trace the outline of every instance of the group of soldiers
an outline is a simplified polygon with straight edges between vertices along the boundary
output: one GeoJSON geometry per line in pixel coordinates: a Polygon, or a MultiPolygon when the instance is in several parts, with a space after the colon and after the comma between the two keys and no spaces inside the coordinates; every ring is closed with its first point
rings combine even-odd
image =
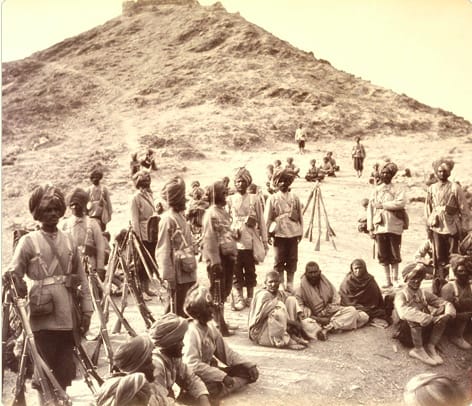
{"type": "MultiPolygon", "coordinates": [[[[331,332],[357,329],[370,322],[387,325],[396,319],[397,336],[404,345],[414,346],[409,355],[429,365],[438,365],[444,362],[435,349],[444,331],[449,330],[452,342],[466,351],[472,347],[463,337],[472,315],[472,292],[470,286],[472,244],[469,209],[459,185],[448,180],[453,166],[453,161],[442,159],[432,163],[438,181],[429,186],[425,207],[434,268],[434,293],[419,288],[427,273],[425,264],[420,262],[402,272],[404,286],[399,279],[401,234],[409,226],[404,191],[392,182],[398,168],[390,161],[380,168],[380,180],[367,206],[367,230],[375,241],[377,257],[385,272],[385,288],[402,287],[389,300],[369,273],[363,259],[354,260],[338,292],[314,260],[307,263],[298,287],[293,284],[298,264],[298,245],[303,235],[303,209],[299,197],[289,188],[299,174],[291,168],[276,168],[271,175],[272,193],[264,197],[253,184],[252,176],[246,168],[239,168],[234,175],[234,193],[230,194],[227,179],[217,180],[204,189],[198,184],[192,184],[192,196],[204,201],[199,242],[195,244],[195,235],[186,211],[187,193],[184,179],[177,175],[164,183],[161,192],[162,201],[157,205],[151,190],[150,166],[131,171],[136,189],[131,204],[131,229],[147,253],[135,266],[141,290],[148,297],[155,296],[148,272],[154,262],[168,292],[168,304],[164,314],[153,323],[147,335],[134,337],[117,349],[112,358],[116,373],[101,386],[96,398],[99,405],[124,404],[166,404],[174,397],[173,386],[176,382],[181,388],[179,399],[194,398],[202,404],[216,403],[227,394],[258,379],[258,367],[228,347],[223,337],[232,334],[234,329],[224,319],[224,305],[230,295],[235,312],[249,307],[248,338],[256,344],[281,348],[304,349],[312,339],[326,340],[331,332]],[[256,265],[264,260],[271,245],[274,253],[274,267],[266,274],[263,288],[257,291],[256,265]],[[197,285],[197,250],[201,250],[210,288],[197,285]]],[[[108,190],[99,184],[104,172],[95,169],[90,176],[92,186],[86,191],[77,187],[65,198],[59,188],[49,185],[36,188],[29,199],[29,210],[41,227],[20,238],[8,271],[19,298],[28,296],[31,329],[38,349],[64,391],[75,376],[73,353],[78,331],[82,337],[88,330],[94,308],[87,278],[94,273],[104,280],[107,242],[103,236],[113,213],[108,190]],[[60,223],[68,205],[73,216],[60,223]],[[79,300],[73,301],[78,285],[80,290],[79,300]],[[24,281],[25,274],[30,281],[28,291],[24,281]]]]}

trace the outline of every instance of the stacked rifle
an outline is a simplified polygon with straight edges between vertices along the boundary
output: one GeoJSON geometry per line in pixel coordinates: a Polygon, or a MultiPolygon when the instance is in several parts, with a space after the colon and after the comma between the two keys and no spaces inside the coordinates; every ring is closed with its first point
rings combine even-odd
{"type": "Polygon", "coordinates": [[[313,201],[308,227],[303,237],[306,238],[311,242],[313,241],[313,232],[315,225],[315,220],[316,222],[317,236],[315,244],[315,251],[320,251],[321,238],[322,234],[322,217],[324,217],[325,229],[325,240],[331,242],[335,250],[337,249],[333,239],[336,235],[333,229],[330,225],[324,201],[322,197],[320,185],[318,180],[311,191],[306,204],[303,210],[303,215],[313,201]]]}

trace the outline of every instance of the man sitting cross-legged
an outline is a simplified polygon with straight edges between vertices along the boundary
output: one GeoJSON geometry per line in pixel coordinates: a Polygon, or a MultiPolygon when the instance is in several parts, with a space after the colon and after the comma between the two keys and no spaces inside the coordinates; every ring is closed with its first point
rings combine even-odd
{"type": "Polygon", "coordinates": [[[150,334],[154,347],[153,353],[154,371],[154,379],[156,383],[161,385],[165,388],[166,396],[175,399],[173,387],[176,383],[181,389],[180,394],[177,400],[182,403],[198,403],[203,406],[210,404],[206,387],[200,378],[194,374],[190,367],[185,364],[182,359],[183,340],[188,327],[188,322],[187,320],[172,313],[167,313],[155,322],[150,330],[150,334]]]}
{"type": "Polygon", "coordinates": [[[259,373],[255,364],[247,360],[230,348],[224,340],[222,335],[212,320],[214,306],[212,296],[207,288],[196,285],[188,291],[184,306],[184,310],[191,318],[188,329],[184,339],[184,361],[206,385],[213,404],[218,404],[219,399],[236,390],[258,379],[259,373]],[[226,367],[218,367],[218,363],[224,364],[226,367]]]}
{"type": "Polygon", "coordinates": [[[466,328],[467,322],[471,320],[472,316],[472,290],[470,284],[471,266],[468,262],[466,256],[456,254],[452,254],[450,258],[450,265],[455,277],[455,281],[451,281],[442,287],[441,292],[441,297],[453,304],[457,313],[455,318],[450,320],[447,330],[450,332],[450,341],[460,348],[466,350],[470,350],[472,345],[464,339],[464,332],[466,328]]]}
{"type": "Polygon", "coordinates": [[[325,339],[321,334],[321,327],[314,320],[303,319],[303,314],[294,296],[291,296],[284,291],[279,290],[281,279],[280,274],[276,271],[269,271],[266,275],[264,288],[257,291],[250,308],[249,317],[249,338],[253,341],[260,345],[281,348],[286,348],[298,350],[306,348],[308,342],[299,336],[304,335],[311,338],[325,339]]]}
{"type": "Polygon", "coordinates": [[[412,269],[407,267],[402,271],[404,280],[407,284],[403,289],[396,294],[394,304],[394,317],[398,319],[397,326],[397,331],[393,336],[399,339],[401,343],[408,347],[415,347],[408,353],[411,357],[416,358],[429,365],[438,365],[444,362],[440,355],[436,352],[436,346],[439,342],[445,329],[448,320],[455,317],[456,313],[454,306],[450,303],[428,291],[420,289],[420,285],[426,274],[426,270],[424,264],[420,263],[412,269]],[[435,308],[431,312],[430,308],[435,308]]]}
{"type": "Polygon", "coordinates": [[[302,276],[300,286],[295,290],[295,295],[301,308],[306,316],[312,318],[322,325],[324,334],[329,331],[342,330],[351,330],[359,328],[366,324],[369,319],[368,314],[363,311],[357,309],[353,306],[340,306],[340,297],[333,285],[322,273],[317,263],[312,260],[306,264],[304,276],[302,276]]]}

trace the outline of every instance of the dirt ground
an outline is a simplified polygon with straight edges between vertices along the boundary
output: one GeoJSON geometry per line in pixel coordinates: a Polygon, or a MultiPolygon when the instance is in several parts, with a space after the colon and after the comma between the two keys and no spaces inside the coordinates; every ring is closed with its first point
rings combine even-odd
{"type": "MultiPolygon", "coordinates": [[[[255,346],[247,338],[247,309],[241,312],[231,312],[229,302],[226,306],[227,317],[231,324],[240,325],[236,334],[227,340],[231,347],[256,362],[260,371],[260,380],[225,400],[226,405],[260,404],[339,405],[392,405],[401,404],[403,386],[415,374],[431,371],[447,374],[459,379],[464,386],[470,384],[472,353],[456,349],[445,339],[441,342],[440,351],[446,363],[438,367],[427,366],[409,357],[406,350],[391,338],[391,328],[383,329],[370,325],[357,331],[330,335],[326,342],[313,342],[303,351],[280,350],[255,346]]],[[[372,186],[368,184],[368,176],[375,161],[388,157],[399,165],[400,171],[408,166],[413,174],[412,178],[397,177],[396,181],[404,184],[409,198],[424,196],[423,178],[430,172],[432,160],[441,155],[450,155],[457,162],[452,176],[464,184],[472,184],[472,168],[470,164],[472,145],[470,138],[434,139],[412,137],[382,138],[363,141],[367,151],[364,174],[360,179],[355,176],[350,157],[351,142],[340,140],[308,141],[306,155],[297,155],[295,145],[288,143],[273,145],[270,151],[258,150],[231,152],[224,150],[204,150],[206,160],[187,160],[181,174],[188,183],[196,179],[205,185],[226,175],[232,177],[235,168],[244,165],[251,171],[255,184],[265,184],[265,166],[277,159],[284,161],[292,155],[302,174],[306,173],[310,159],[315,158],[319,161],[327,150],[332,150],[341,168],[336,178],[329,178],[322,182],[321,189],[329,220],[337,235],[335,241],[337,249],[323,239],[320,252],[314,251],[314,244],[304,239],[299,246],[299,269],[296,275],[298,281],[305,263],[310,260],[316,260],[325,274],[337,287],[348,270],[352,259],[359,258],[366,260],[369,272],[375,276],[379,284],[383,282],[381,269],[372,255],[372,242],[368,236],[358,233],[356,221],[360,210],[360,200],[372,194],[372,186]]],[[[132,192],[131,182],[127,181],[128,153],[117,159],[123,163],[102,181],[110,189],[114,206],[113,219],[109,227],[112,235],[128,225],[129,199],[132,192]]],[[[413,253],[425,237],[423,222],[423,203],[413,202],[407,206],[410,217],[410,229],[403,234],[402,255],[405,263],[413,258],[413,253]]],[[[80,377],[69,390],[74,404],[87,405],[94,399],[80,377]]],[[[14,223],[28,221],[27,215],[3,226],[3,262],[8,261],[11,254],[11,230],[14,223]]],[[[166,168],[154,173],[152,186],[156,199],[164,181],[170,177],[171,170],[168,164],[166,168]]],[[[292,188],[305,204],[313,184],[297,178],[292,188]]],[[[145,329],[135,305],[130,305],[125,314],[135,329],[143,333],[145,329]]],[[[14,376],[7,372],[2,395],[4,404],[10,402],[14,376]]],[[[262,286],[264,273],[272,267],[273,255],[271,250],[264,263],[258,267],[258,286],[262,286]]],[[[155,316],[162,313],[163,305],[154,298],[151,308],[155,316]]],[[[199,279],[201,283],[207,283],[203,264],[199,264],[199,279]]],[[[126,333],[112,336],[114,346],[126,339],[126,333]]],[[[28,388],[28,403],[35,404],[35,392],[28,388]]],[[[100,372],[106,374],[105,358],[102,353],[100,372]]],[[[26,203],[26,195],[16,201],[17,206],[26,203]]],[[[5,209],[12,209],[13,202],[7,200],[5,209]]],[[[92,324],[92,332],[98,329],[96,319],[92,324]]],[[[174,162],[175,167],[183,167],[182,162],[174,162]]],[[[309,209],[304,217],[307,227],[309,209]]],[[[86,343],[90,351],[94,343],[86,343]]]]}

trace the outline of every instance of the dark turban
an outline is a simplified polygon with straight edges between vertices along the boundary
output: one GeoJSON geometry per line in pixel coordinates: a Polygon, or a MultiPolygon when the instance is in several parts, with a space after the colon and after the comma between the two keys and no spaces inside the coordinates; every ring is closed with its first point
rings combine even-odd
{"type": "Polygon", "coordinates": [[[388,162],[381,168],[381,172],[384,171],[386,171],[390,173],[392,177],[397,173],[398,169],[397,165],[392,162],[388,162]]]}
{"type": "Polygon", "coordinates": [[[419,262],[412,266],[406,266],[402,271],[402,275],[405,282],[415,277],[420,276],[424,278],[425,277],[427,272],[427,268],[425,264],[419,262]]]}
{"type": "Polygon", "coordinates": [[[125,343],[120,345],[117,349],[114,355],[114,363],[121,371],[130,373],[134,372],[138,372],[141,367],[147,362],[152,355],[153,344],[150,338],[146,336],[137,336],[132,338],[125,343]]]}
{"type": "Polygon", "coordinates": [[[89,200],[89,194],[84,190],[80,188],[76,188],[68,195],[67,199],[67,203],[69,206],[73,203],[77,204],[84,209],[85,209],[89,200]]]}
{"type": "Polygon", "coordinates": [[[432,163],[432,166],[435,173],[437,174],[439,167],[444,165],[446,166],[449,173],[451,172],[454,167],[454,161],[451,159],[440,158],[432,163]]]}
{"type": "Polygon", "coordinates": [[[131,404],[138,404],[147,405],[152,394],[152,390],[143,373],[134,373],[127,375],[113,377],[105,381],[99,390],[96,396],[96,402],[97,406],[125,406],[131,404]]]}
{"type": "Polygon", "coordinates": [[[247,183],[245,184],[250,185],[252,182],[252,177],[250,173],[245,167],[240,167],[236,172],[234,177],[235,183],[238,179],[242,179],[247,183]]]}
{"type": "Polygon", "coordinates": [[[184,307],[184,312],[194,319],[198,319],[201,309],[209,303],[212,303],[212,297],[208,288],[198,285],[194,285],[188,292],[185,300],[184,307]]]}
{"type": "Polygon", "coordinates": [[[132,178],[136,188],[139,188],[140,186],[141,181],[148,178],[150,179],[150,175],[149,171],[145,170],[140,170],[134,174],[132,178]]]}
{"type": "Polygon", "coordinates": [[[296,177],[297,176],[295,172],[289,169],[277,169],[274,173],[272,179],[273,184],[277,187],[280,183],[284,183],[288,186],[290,186],[293,182],[296,177]]]}
{"type": "Polygon", "coordinates": [[[467,268],[468,264],[468,257],[466,256],[461,255],[457,254],[451,254],[450,259],[450,265],[453,272],[456,272],[457,268],[462,265],[466,266],[467,268]]]}
{"type": "Polygon", "coordinates": [[[61,212],[60,217],[64,215],[66,208],[65,199],[63,194],[58,188],[51,185],[37,187],[32,193],[29,200],[29,209],[34,219],[39,221],[42,213],[50,204],[56,204],[59,208],[61,212]]]}
{"type": "Polygon", "coordinates": [[[216,201],[218,196],[221,200],[221,198],[224,194],[226,192],[226,188],[225,184],[221,181],[217,181],[208,187],[208,199],[210,203],[211,204],[212,204],[216,201]]]}
{"type": "Polygon", "coordinates": [[[102,179],[103,177],[103,170],[100,168],[95,168],[91,171],[90,176],[90,178],[97,178],[102,179]]]}
{"type": "Polygon", "coordinates": [[[167,313],[158,320],[151,326],[150,333],[151,338],[154,342],[154,345],[163,349],[169,348],[177,344],[182,341],[187,330],[188,326],[187,320],[172,313],[167,313]]]}
{"type": "Polygon", "coordinates": [[[185,201],[185,182],[181,177],[177,176],[166,182],[162,189],[161,194],[163,198],[168,204],[169,206],[173,207],[177,206],[181,204],[185,201]]]}

